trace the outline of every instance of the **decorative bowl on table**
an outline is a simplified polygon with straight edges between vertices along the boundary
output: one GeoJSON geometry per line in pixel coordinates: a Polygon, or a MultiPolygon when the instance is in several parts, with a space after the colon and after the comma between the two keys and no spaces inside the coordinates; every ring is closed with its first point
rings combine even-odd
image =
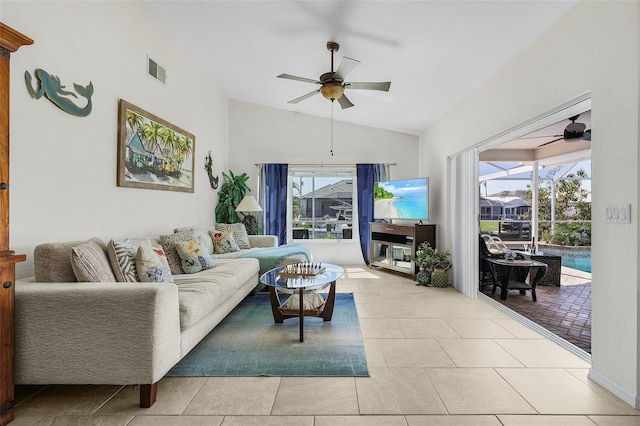
{"type": "Polygon", "coordinates": [[[507,260],[515,260],[517,256],[517,254],[513,251],[506,251],[504,254],[504,258],[507,260]]]}

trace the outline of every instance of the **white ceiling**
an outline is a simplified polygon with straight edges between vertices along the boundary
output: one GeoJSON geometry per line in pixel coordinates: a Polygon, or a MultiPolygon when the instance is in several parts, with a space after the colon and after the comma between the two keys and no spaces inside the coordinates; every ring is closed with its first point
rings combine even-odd
{"type": "MultiPolygon", "coordinates": [[[[176,41],[207,69],[213,79],[230,99],[322,117],[331,117],[331,103],[318,94],[295,105],[286,102],[318,88],[314,84],[276,78],[281,72],[316,80],[322,73],[330,71],[330,53],[326,47],[327,41],[337,41],[341,46],[336,55],[336,69],[343,55],[362,62],[349,75],[346,81],[392,81],[390,91],[384,92],[347,89],[346,93],[355,106],[342,111],[336,101],[333,119],[419,135],[535,39],[574,5],[574,1],[289,1],[141,1],[142,7],[165,28],[176,41]]],[[[167,84],[171,84],[171,67],[167,68],[167,84]]]]}

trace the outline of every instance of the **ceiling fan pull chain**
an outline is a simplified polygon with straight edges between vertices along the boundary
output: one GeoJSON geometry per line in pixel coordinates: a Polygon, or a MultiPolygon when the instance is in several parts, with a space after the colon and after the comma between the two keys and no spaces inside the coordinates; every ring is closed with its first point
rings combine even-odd
{"type": "Polygon", "coordinates": [[[333,150],[333,110],[334,102],[332,99],[331,104],[331,120],[330,139],[331,146],[330,149],[330,153],[332,157],[334,155],[333,150]]]}

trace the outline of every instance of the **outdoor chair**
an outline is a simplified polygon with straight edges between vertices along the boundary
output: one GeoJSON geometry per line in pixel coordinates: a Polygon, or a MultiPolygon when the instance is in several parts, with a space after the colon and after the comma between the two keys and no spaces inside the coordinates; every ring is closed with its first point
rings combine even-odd
{"type": "Polygon", "coordinates": [[[485,243],[488,251],[495,255],[503,254],[508,250],[509,250],[505,243],[498,237],[494,235],[482,234],[481,236],[485,243]]]}
{"type": "Polygon", "coordinates": [[[494,276],[495,272],[486,260],[488,258],[504,258],[504,253],[507,249],[505,244],[497,237],[493,237],[487,234],[484,234],[479,236],[479,287],[480,291],[483,291],[486,285],[493,285],[500,277],[494,276]],[[490,250],[487,243],[487,239],[497,247],[497,244],[502,244],[505,250],[490,250]],[[492,240],[494,238],[497,240],[492,240]]]}

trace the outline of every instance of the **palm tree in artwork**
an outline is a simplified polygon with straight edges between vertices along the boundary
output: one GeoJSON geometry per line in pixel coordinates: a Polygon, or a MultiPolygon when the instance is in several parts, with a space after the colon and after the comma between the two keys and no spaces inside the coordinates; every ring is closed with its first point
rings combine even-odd
{"type": "Polygon", "coordinates": [[[193,151],[193,147],[191,139],[185,136],[179,136],[175,148],[175,153],[178,160],[179,165],[182,170],[182,165],[187,158],[191,155],[193,151]]]}
{"type": "MultiPolygon", "coordinates": [[[[159,133],[163,126],[153,121],[149,121],[144,124],[141,134],[145,142],[147,143],[146,146],[147,151],[153,154],[159,147],[159,133]]],[[[155,160],[154,165],[155,167],[155,160]]]]}
{"type": "Polygon", "coordinates": [[[126,113],[126,121],[128,126],[131,130],[133,133],[137,132],[142,128],[143,124],[143,117],[129,110],[127,110],[126,113]]]}
{"type": "MultiPolygon", "coordinates": [[[[165,158],[167,162],[172,158],[175,151],[175,141],[177,137],[176,133],[172,130],[163,126],[158,132],[159,143],[163,157],[165,158]]],[[[165,164],[165,167],[170,166],[170,164],[165,164]]]]}

